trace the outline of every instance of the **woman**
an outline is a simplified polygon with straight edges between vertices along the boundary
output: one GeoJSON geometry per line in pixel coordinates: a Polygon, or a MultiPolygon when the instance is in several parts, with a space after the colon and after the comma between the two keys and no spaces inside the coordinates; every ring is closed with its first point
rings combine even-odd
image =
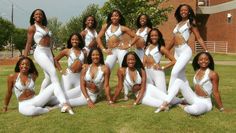
{"type": "Polygon", "coordinates": [[[127,49],[131,47],[137,39],[136,35],[127,27],[125,25],[125,20],[120,11],[118,10],[114,10],[108,15],[106,24],[103,25],[101,30],[100,31],[97,38],[98,47],[101,48],[104,53],[108,54],[106,59],[105,63],[109,68],[111,72],[111,70],[116,62],[117,58],[121,67],[121,64],[124,56],[127,52],[127,49]],[[129,44],[124,44],[124,38],[121,38],[122,34],[126,33],[127,34],[134,39],[132,39],[129,44]],[[102,38],[105,34],[106,38],[106,44],[107,48],[105,48],[102,42],[102,38]]]}
{"type": "Polygon", "coordinates": [[[211,94],[213,94],[215,100],[219,110],[222,111],[224,110],[219,91],[218,87],[219,85],[219,78],[218,74],[214,70],[214,62],[212,57],[209,53],[205,52],[201,52],[196,55],[193,60],[192,64],[193,68],[196,72],[196,73],[193,79],[195,91],[194,93],[191,88],[185,89],[181,89],[181,91],[186,101],[189,105],[184,105],[180,106],[184,109],[184,111],[192,115],[200,115],[205,113],[211,110],[212,109],[211,94]]]}
{"type": "MultiPolygon", "coordinates": [[[[53,108],[45,108],[44,106],[50,101],[53,94],[54,94],[58,97],[60,92],[57,91],[59,90],[54,88],[56,87],[52,84],[50,85],[39,94],[35,96],[35,90],[34,92],[35,85],[35,81],[38,76],[38,72],[33,62],[30,58],[26,57],[21,57],[23,58],[20,58],[15,67],[15,73],[8,76],[8,88],[4,102],[4,106],[3,109],[5,113],[8,109],[8,106],[12,95],[12,91],[14,91],[17,99],[19,102],[19,112],[24,115],[29,116],[31,116],[43,114],[48,112],[53,108]]],[[[73,114],[73,111],[69,113],[73,114]]]]}
{"type": "Polygon", "coordinates": [[[87,61],[88,65],[87,65],[82,69],[80,79],[80,86],[77,86],[77,87],[66,92],[67,97],[69,98],[69,102],[71,106],[75,106],[84,105],[88,104],[88,107],[92,108],[96,106],[94,104],[96,101],[97,97],[101,92],[104,87],[108,103],[110,104],[112,103],[110,94],[109,79],[110,71],[109,73],[109,69],[105,64],[104,66],[104,61],[102,51],[98,48],[91,48],[90,53],[89,52],[87,61]]]}
{"type": "Polygon", "coordinates": [[[145,45],[147,41],[147,38],[148,34],[152,28],[152,24],[150,19],[148,15],[144,14],[140,14],[142,15],[139,15],[136,21],[136,25],[138,29],[136,33],[136,34],[138,37],[138,39],[136,43],[136,47],[135,51],[137,55],[138,55],[141,60],[142,61],[143,61],[144,51],[145,45]]]}
{"type": "Polygon", "coordinates": [[[172,98],[175,97],[178,92],[179,88],[184,84],[189,88],[189,84],[187,79],[185,75],[185,68],[187,64],[191,58],[192,54],[192,51],[187,42],[190,36],[191,32],[193,32],[196,38],[196,39],[206,52],[207,48],[203,40],[200,35],[196,25],[195,16],[195,15],[192,9],[189,5],[185,4],[181,4],[176,10],[175,12],[175,16],[178,23],[173,31],[174,35],[170,45],[166,49],[171,49],[174,45],[175,47],[175,54],[176,62],[172,70],[168,90],[168,97],[164,103],[163,104],[162,108],[157,110],[165,110],[172,98]]]}
{"type": "Polygon", "coordinates": [[[86,16],[83,20],[83,28],[84,30],[80,33],[81,35],[84,39],[85,45],[84,49],[86,50],[87,54],[88,54],[91,48],[97,47],[96,36],[97,38],[97,33],[96,29],[97,25],[97,22],[94,16],[90,15],[88,16],[86,16]]]}
{"type": "MultiPolygon", "coordinates": [[[[114,95],[112,99],[113,102],[115,102],[121,91],[123,87],[128,90],[133,92],[135,94],[136,98],[136,99],[133,104],[136,105],[140,103],[150,106],[155,107],[159,107],[163,102],[166,97],[166,94],[158,89],[154,86],[152,84],[146,83],[146,74],[145,70],[141,61],[135,52],[131,51],[125,55],[122,63],[122,67],[118,70],[117,74],[118,78],[118,84],[114,95]]],[[[175,97],[171,103],[171,104],[175,104],[180,102],[180,100],[176,98],[175,97]]]]}
{"type": "Polygon", "coordinates": [[[147,39],[147,46],[145,51],[145,55],[143,61],[144,65],[146,69],[146,72],[148,76],[147,82],[154,85],[155,86],[160,90],[165,93],[166,93],[166,83],[164,70],[168,69],[169,68],[175,64],[175,59],[173,55],[165,48],[165,43],[162,34],[158,29],[154,28],[149,33],[147,39]],[[161,67],[160,62],[162,55],[165,55],[170,61],[169,63],[164,66],[161,67]]]}
{"type": "Polygon", "coordinates": [[[47,19],[45,14],[43,10],[39,9],[37,9],[32,12],[30,19],[30,26],[28,29],[27,38],[27,42],[25,47],[24,56],[28,56],[29,51],[32,45],[33,41],[37,44],[36,48],[34,52],[34,56],[35,60],[43,70],[44,72],[45,77],[41,85],[41,91],[51,84],[53,84],[55,88],[59,92],[60,96],[56,98],[61,102],[59,103],[64,103],[64,107],[62,109],[63,113],[66,110],[64,109],[72,111],[70,107],[67,103],[57,75],[55,66],[54,65],[53,53],[50,47],[50,43],[51,33],[47,27],[47,19]]]}
{"type": "Polygon", "coordinates": [[[74,34],[71,34],[67,42],[67,48],[63,50],[59,53],[59,55],[54,58],[57,69],[61,72],[62,76],[62,81],[63,87],[65,90],[66,91],[80,85],[80,72],[86,56],[82,50],[84,48],[84,44],[83,39],[81,35],[77,33],[72,33],[74,34]],[[66,56],[68,60],[68,66],[65,72],[63,72],[62,68],[59,62],[64,56],[66,56]]]}

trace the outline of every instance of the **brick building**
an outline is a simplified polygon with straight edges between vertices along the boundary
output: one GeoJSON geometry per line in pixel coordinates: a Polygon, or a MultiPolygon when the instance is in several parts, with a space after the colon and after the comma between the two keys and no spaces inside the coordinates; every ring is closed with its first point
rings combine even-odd
{"type": "MultiPolygon", "coordinates": [[[[172,31],[174,28],[176,24],[176,19],[175,21],[174,13],[179,4],[185,3],[190,5],[193,9],[197,16],[197,23],[199,30],[200,33],[203,39],[203,40],[207,41],[206,43],[211,51],[215,50],[216,48],[216,52],[221,52],[236,53],[236,45],[233,44],[236,42],[236,21],[234,21],[234,17],[236,13],[236,0],[167,0],[169,1],[163,3],[162,6],[167,6],[172,5],[174,8],[170,14],[168,14],[168,21],[163,23],[163,24],[158,26],[159,28],[162,32],[165,38],[167,44],[169,43],[172,37],[172,31]],[[214,47],[213,45],[214,42],[214,47]]],[[[189,43],[194,52],[195,50],[195,39],[193,33],[190,38],[189,43]]]]}

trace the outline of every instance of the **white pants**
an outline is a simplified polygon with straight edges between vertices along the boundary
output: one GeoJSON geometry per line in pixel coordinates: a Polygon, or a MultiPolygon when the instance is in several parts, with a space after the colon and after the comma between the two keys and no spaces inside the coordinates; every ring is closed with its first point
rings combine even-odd
{"type": "MultiPolygon", "coordinates": [[[[184,44],[179,47],[175,47],[175,54],[176,62],[174,66],[173,67],[171,74],[168,90],[168,98],[165,100],[168,102],[170,102],[177,94],[179,90],[183,83],[185,83],[185,86],[188,86],[190,88],[188,81],[185,74],[185,69],[188,63],[191,58],[192,54],[192,50],[191,49],[188,45],[189,44],[184,44]]],[[[183,87],[182,89],[184,89],[183,87]]]]}
{"type": "Polygon", "coordinates": [[[50,85],[39,93],[38,95],[33,97],[33,98],[19,102],[19,112],[24,115],[29,116],[31,116],[43,114],[48,112],[50,111],[46,108],[43,108],[51,99],[54,93],[57,96],[56,94],[60,94],[57,91],[59,90],[54,88],[56,87],[52,84],[50,85]]]}
{"type": "Polygon", "coordinates": [[[53,84],[55,88],[53,88],[58,90],[54,92],[58,93],[56,94],[55,94],[60,102],[61,103],[66,103],[65,95],[64,94],[60,84],[59,81],[56,71],[55,67],[52,53],[50,47],[45,47],[38,45],[37,46],[34,52],[34,56],[35,60],[43,70],[45,75],[45,77],[42,83],[40,93],[45,89],[48,85],[53,84]]]}
{"type": "Polygon", "coordinates": [[[138,56],[143,63],[144,52],[144,49],[139,48],[135,48],[135,52],[138,56]]]}
{"type": "Polygon", "coordinates": [[[63,74],[62,77],[62,85],[65,91],[67,91],[71,89],[80,85],[80,73],[75,73],[71,72],[68,68],[66,71],[66,75],[63,74]]]}
{"type": "Polygon", "coordinates": [[[105,64],[109,67],[110,71],[111,71],[115,64],[117,59],[118,59],[119,64],[121,67],[122,62],[124,57],[127,52],[127,50],[122,50],[117,48],[113,48],[112,50],[112,54],[108,55],[107,56],[105,62],[105,64]]]}
{"type": "Polygon", "coordinates": [[[158,70],[151,68],[147,68],[145,69],[146,71],[147,79],[147,83],[153,84],[158,89],[165,93],[166,93],[166,85],[165,74],[163,70],[158,70]]]}
{"type": "MultiPolygon", "coordinates": [[[[78,86],[74,88],[67,91],[66,92],[66,96],[70,105],[73,107],[76,106],[87,105],[87,101],[82,92],[80,88],[80,86],[78,86]]],[[[97,94],[91,93],[87,88],[87,92],[88,94],[90,99],[94,102],[96,102],[97,96],[97,94]]]]}

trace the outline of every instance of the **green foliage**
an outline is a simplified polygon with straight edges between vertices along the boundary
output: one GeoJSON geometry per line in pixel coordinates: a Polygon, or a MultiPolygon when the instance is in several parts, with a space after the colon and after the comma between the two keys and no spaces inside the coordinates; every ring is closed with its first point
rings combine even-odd
{"type": "Polygon", "coordinates": [[[48,27],[52,32],[53,33],[52,36],[52,42],[53,46],[58,46],[61,42],[61,40],[59,36],[60,31],[62,26],[62,22],[58,21],[58,19],[54,17],[55,18],[52,18],[48,19],[48,27]]]}
{"type": "Polygon", "coordinates": [[[0,49],[4,48],[2,47],[4,46],[8,43],[6,42],[9,41],[10,37],[13,32],[15,27],[14,26],[12,23],[7,20],[6,20],[1,17],[0,18],[0,49]]]}
{"type": "Polygon", "coordinates": [[[15,46],[15,48],[19,50],[22,55],[22,50],[24,49],[27,37],[27,30],[26,29],[22,29],[16,28],[13,34],[13,42],[15,46]]]}
{"type": "Polygon", "coordinates": [[[159,25],[160,24],[168,19],[167,17],[167,13],[168,13],[174,8],[170,6],[165,8],[160,7],[160,4],[167,0],[128,0],[130,1],[124,0],[108,0],[101,9],[102,16],[105,17],[106,17],[108,13],[110,13],[113,9],[117,9],[121,11],[122,15],[125,17],[127,25],[130,27],[135,28],[136,22],[137,17],[141,14],[146,14],[150,17],[153,24],[153,26],[159,25]]]}

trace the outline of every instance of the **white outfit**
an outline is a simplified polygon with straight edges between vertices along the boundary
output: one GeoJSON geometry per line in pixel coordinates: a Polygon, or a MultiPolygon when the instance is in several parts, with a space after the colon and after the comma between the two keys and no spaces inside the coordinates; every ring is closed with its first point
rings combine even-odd
{"type": "MultiPolygon", "coordinates": [[[[167,95],[163,92],[161,91],[151,84],[147,83],[146,86],[146,90],[143,97],[141,101],[142,104],[154,107],[158,107],[162,105],[163,101],[167,98],[167,95]]],[[[136,69],[136,80],[134,81],[131,80],[129,74],[128,69],[127,67],[126,72],[124,79],[124,84],[123,82],[124,88],[125,88],[130,91],[131,91],[133,86],[136,84],[141,84],[142,79],[138,71],[136,69]]],[[[173,98],[173,99],[170,104],[174,104],[172,105],[179,103],[181,100],[178,98],[173,98]]],[[[137,98],[139,93],[140,92],[138,92],[135,94],[137,98]]]]}
{"type": "Polygon", "coordinates": [[[210,69],[208,68],[205,72],[204,76],[199,80],[196,79],[196,73],[193,79],[194,85],[198,84],[199,86],[200,84],[201,88],[207,95],[206,97],[198,96],[195,92],[194,94],[193,90],[184,84],[183,83],[184,87],[181,88],[182,95],[183,95],[185,99],[190,105],[185,106],[184,111],[192,115],[200,115],[207,112],[211,110],[212,108],[211,96],[213,87],[212,83],[209,77],[210,69]],[[185,89],[182,89],[183,88],[185,89]]]}
{"type": "Polygon", "coordinates": [[[84,63],[84,59],[85,55],[84,54],[81,50],[79,55],[76,55],[73,48],[71,48],[70,51],[70,53],[68,57],[68,69],[67,67],[65,76],[63,73],[62,78],[62,84],[65,91],[69,90],[70,89],[80,85],[80,72],[74,73],[72,72],[70,68],[73,63],[77,60],[81,62],[82,64],[84,63]]]}
{"type": "Polygon", "coordinates": [[[185,89],[180,87],[183,87],[190,88],[188,81],[185,74],[185,69],[187,64],[191,58],[192,54],[192,50],[191,49],[188,45],[187,42],[190,36],[190,28],[189,19],[185,24],[180,27],[179,27],[178,23],[176,26],[173,32],[175,34],[181,34],[185,40],[185,43],[181,45],[175,47],[175,54],[176,62],[174,66],[173,67],[171,74],[168,90],[168,97],[165,101],[169,102],[171,101],[173,97],[175,97],[178,92],[180,88],[183,89],[185,89]]]}
{"type": "MultiPolygon", "coordinates": [[[[140,27],[136,33],[137,36],[141,37],[144,41],[146,44],[148,33],[148,27],[145,27],[145,28],[141,33],[140,29],[141,31],[140,27]]],[[[139,57],[141,61],[143,61],[144,53],[144,48],[135,48],[135,51],[138,56],[139,57]]]]}
{"type": "Polygon", "coordinates": [[[42,83],[40,93],[48,86],[51,84],[53,84],[54,88],[57,89],[58,95],[58,97],[57,97],[61,104],[62,103],[66,103],[66,100],[58,78],[54,64],[54,61],[51,49],[50,48],[50,47],[43,46],[39,44],[40,40],[45,36],[50,36],[50,33],[46,31],[36,24],[35,23],[36,31],[34,35],[34,39],[37,45],[35,50],[34,52],[34,56],[35,60],[43,70],[45,75],[45,77],[42,83]]]}
{"type": "Polygon", "coordinates": [[[94,40],[97,36],[97,34],[96,30],[94,30],[92,31],[86,28],[85,27],[85,31],[88,33],[85,35],[85,46],[84,48],[88,54],[90,50],[89,44],[93,41],[93,38],[94,40]]]}
{"type": "MultiPolygon", "coordinates": [[[[61,92],[57,92],[58,90],[59,89],[55,89],[55,87],[51,84],[39,94],[34,96],[30,99],[25,100],[21,101],[19,101],[19,112],[24,115],[29,116],[31,116],[43,114],[48,112],[50,111],[46,108],[42,108],[51,100],[52,95],[55,94],[58,98],[58,94],[61,92]]],[[[20,78],[20,74],[18,74],[18,76],[15,82],[14,89],[13,87],[17,100],[22,93],[23,93],[24,89],[29,89],[33,91],[35,86],[34,82],[31,76],[32,75],[28,75],[28,83],[25,85],[23,85],[20,78]]]]}
{"type": "MultiPolygon", "coordinates": [[[[160,90],[165,93],[166,93],[166,85],[165,74],[163,70],[157,70],[152,67],[150,68],[146,68],[146,74],[148,75],[147,78],[147,83],[153,84],[155,86],[160,90]]],[[[158,46],[156,46],[156,47],[150,50],[150,46],[149,48],[148,46],[145,52],[145,55],[148,56],[152,57],[157,65],[158,63],[159,65],[162,55],[158,48],[158,46]]]]}
{"type": "MultiPolygon", "coordinates": [[[[121,66],[123,59],[123,58],[127,52],[127,50],[123,50],[118,48],[112,48],[112,53],[113,54],[107,55],[105,62],[105,64],[109,67],[110,71],[114,66],[114,63],[115,65],[117,58],[120,66],[121,66]]],[[[106,42],[108,41],[110,37],[115,36],[119,38],[123,33],[122,33],[121,29],[121,25],[119,25],[118,29],[114,32],[111,31],[111,26],[113,25],[110,25],[106,31],[105,34],[106,38],[106,42]]]]}
{"type": "MultiPolygon", "coordinates": [[[[98,69],[97,73],[96,73],[94,78],[92,78],[90,74],[91,64],[86,72],[84,79],[87,82],[93,82],[99,90],[97,93],[95,93],[91,92],[87,87],[87,92],[89,96],[90,99],[94,102],[96,102],[97,96],[102,90],[103,85],[104,81],[104,72],[102,70],[101,66],[98,67],[98,69]]],[[[80,86],[78,86],[66,92],[66,96],[67,96],[69,100],[68,100],[71,106],[75,106],[86,105],[87,103],[87,101],[82,92],[80,88],[80,86]]]]}

